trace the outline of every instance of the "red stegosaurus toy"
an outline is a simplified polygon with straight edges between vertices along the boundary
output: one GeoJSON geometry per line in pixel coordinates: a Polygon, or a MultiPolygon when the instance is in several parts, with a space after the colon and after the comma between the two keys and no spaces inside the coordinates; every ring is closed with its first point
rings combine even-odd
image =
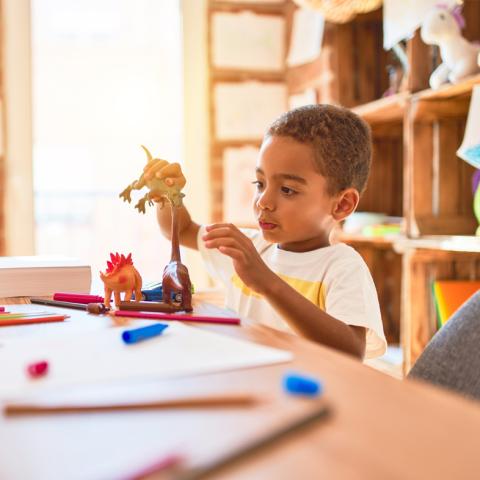
{"type": "Polygon", "coordinates": [[[135,299],[142,299],[141,289],[142,287],[142,279],[140,275],[133,265],[131,253],[126,257],[122,254],[116,253],[117,254],[110,253],[110,257],[111,261],[107,261],[107,268],[105,273],[100,272],[100,277],[104,283],[105,289],[105,306],[110,308],[110,298],[113,291],[115,307],[119,308],[121,298],[120,294],[124,291],[124,301],[130,301],[134,292],[135,294],[135,299]]]}

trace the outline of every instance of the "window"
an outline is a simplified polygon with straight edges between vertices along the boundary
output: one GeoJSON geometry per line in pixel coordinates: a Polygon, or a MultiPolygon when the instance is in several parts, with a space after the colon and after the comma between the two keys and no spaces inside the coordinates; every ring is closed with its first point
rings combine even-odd
{"type": "Polygon", "coordinates": [[[163,268],[170,258],[170,243],[161,236],[156,221],[154,207],[148,208],[145,216],[133,209],[136,202],[145,192],[133,192],[131,204],[123,203],[118,195],[129,184],[139,176],[147,159],[140,145],[146,145],[153,155],[180,162],[182,154],[182,39],[179,1],[135,0],[32,0],[32,39],[33,143],[36,254],[63,254],[82,258],[92,265],[94,291],[102,285],[96,272],[105,269],[109,252],[132,253],[133,259],[145,282],[160,280],[163,268]]]}

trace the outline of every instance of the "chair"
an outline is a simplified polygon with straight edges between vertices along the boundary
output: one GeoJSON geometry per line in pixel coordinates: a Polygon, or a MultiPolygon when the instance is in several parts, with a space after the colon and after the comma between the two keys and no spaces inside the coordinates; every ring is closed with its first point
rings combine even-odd
{"type": "Polygon", "coordinates": [[[468,397],[480,400],[480,289],[466,301],[452,316],[449,320],[433,337],[410,371],[407,377],[423,380],[454,391],[468,397]]]}

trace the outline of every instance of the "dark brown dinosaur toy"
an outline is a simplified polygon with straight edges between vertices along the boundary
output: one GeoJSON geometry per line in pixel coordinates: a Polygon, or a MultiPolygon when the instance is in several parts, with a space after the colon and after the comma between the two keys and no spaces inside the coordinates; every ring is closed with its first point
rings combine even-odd
{"type": "Polygon", "coordinates": [[[181,309],[187,311],[192,311],[191,299],[192,301],[191,283],[187,267],[181,263],[179,244],[178,219],[178,207],[171,204],[172,220],[171,241],[172,245],[171,258],[169,263],[165,266],[162,281],[163,295],[162,293],[163,303],[172,304],[172,293],[180,293],[182,298],[181,305],[181,309]]]}

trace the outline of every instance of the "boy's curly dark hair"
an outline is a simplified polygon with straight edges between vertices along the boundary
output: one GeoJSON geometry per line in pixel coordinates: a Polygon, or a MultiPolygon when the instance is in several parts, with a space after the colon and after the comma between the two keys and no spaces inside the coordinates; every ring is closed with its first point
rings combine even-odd
{"type": "Polygon", "coordinates": [[[266,138],[273,136],[291,137],[299,142],[312,145],[314,152],[316,166],[320,174],[326,177],[330,194],[334,194],[353,186],[360,194],[364,191],[370,170],[372,153],[371,131],[367,123],[358,116],[346,108],[324,104],[317,104],[300,107],[284,113],[271,125],[266,134],[266,138]]]}

